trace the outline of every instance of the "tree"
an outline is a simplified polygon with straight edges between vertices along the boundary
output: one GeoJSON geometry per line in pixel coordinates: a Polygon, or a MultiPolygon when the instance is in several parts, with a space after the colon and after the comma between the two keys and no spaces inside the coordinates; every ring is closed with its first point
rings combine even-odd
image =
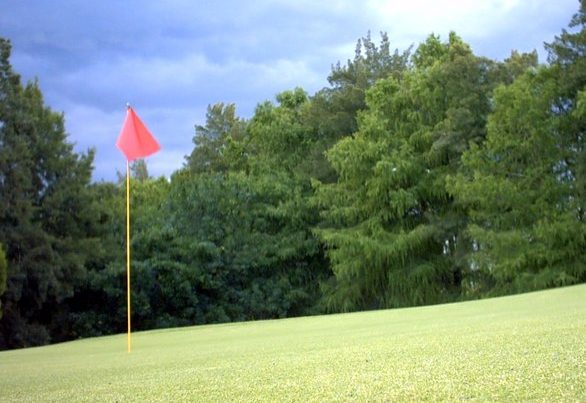
{"type": "Polygon", "coordinates": [[[452,191],[460,201],[468,206],[471,220],[468,231],[476,246],[468,259],[473,275],[468,291],[477,295],[519,292],[586,281],[586,263],[583,253],[586,242],[586,229],[584,221],[584,133],[586,118],[583,101],[586,81],[585,60],[584,1],[579,12],[572,21],[572,27],[582,26],[580,33],[570,34],[565,31],[550,46],[550,66],[529,70],[510,85],[497,89],[494,99],[495,108],[489,119],[487,140],[484,145],[472,148],[463,155],[464,168],[450,183],[452,191]]]}
{"type": "Polygon", "coordinates": [[[366,95],[367,110],[360,115],[358,132],[338,142],[326,155],[339,176],[337,182],[330,184],[316,183],[316,202],[323,210],[324,223],[316,230],[327,246],[335,276],[327,290],[327,300],[331,310],[348,310],[426,304],[447,301],[458,297],[466,265],[463,258],[470,242],[461,235],[467,216],[453,201],[445,185],[446,177],[459,169],[461,154],[473,143],[481,142],[485,135],[485,123],[490,107],[490,94],[496,84],[493,79],[493,63],[473,55],[469,47],[452,32],[446,44],[433,35],[418,47],[413,57],[413,68],[398,77],[390,77],[377,81],[366,95]]]}
{"type": "MultiPolygon", "coordinates": [[[[582,0],[578,11],[573,17],[568,27],[577,32],[569,32],[564,29],[560,35],[550,44],[546,44],[546,48],[549,52],[548,59],[552,66],[558,88],[557,98],[553,106],[561,120],[559,130],[560,139],[567,153],[564,157],[564,163],[568,170],[568,175],[573,178],[579,200],[586,201],[586,149],[584,145],[586,134],[586,120],[584,99],[586,99],[585,91],[586,83],[586,2],[582,0]]],[[[581,221],[585,218],[585,207],[583,203],[579,205],[581,221]]]]}
{"type": "Polygon", "coordinates": [[[568,173],[564,155],[567,151],[560,147],[559,128],[561,121],[552,108],[556,98],[556,83],[551,78],[551,70],[544,68],[537,73],[528,73],[508,87],[499,88],[495,95],[495,110],[489,121],[488,137],[484,147],[473,147],[463,158],[468,173],[457,176],[452,185],[454,193],[471,208],[469,232],[476,246],[469,263],[478,274],[471,286],[473,292],[512,293],[575,283],[586,279],[586,266],[582,252],[586,244],[586,229],[579,217],[581,201],[574,196],[574,180],[568,173]]]}
{"type": "MultiPolygon", "coordinates": [[[[126,331],[125,290],[125,199],[126,195],[124,182],[117,184],[105,182],[100,182],[89,185],[90,203],[89,208],[95,219],[92,230],[93,237],[99,241],[87,256],[86,265],[87,274],[77,286],[74,296],[64,301],[62,305],[66,306],[68,322],[67,328],[68,332],[67,338],[89,337],[122,332],[126,331]]],[[[133,183],[131,197],[140,191],[143,182],[133,183]]],[[[142,210],[139,215],[133,214],[133,221],[141,222],[142,210]]],[[[131,202],[134,213],[142,205],[131,202]]],[[[137,223],[133,222],[133,233],[137,223]]]]}
{"type": "Polygon", "coordinates": [[[174,174],[170,201],[171,223],[179,244],[197,245],[187,258],[181,261],[185,266],[185,272],[198,273],[199,282],[191,283],[197,295],[198,320],[219,321],[281,317],[309,313],[319,291],[319,279],[325,265],[317,240],[310,230],[310,222],[316,217],[305,198],[311,190],[306,161],[307,154],[316,141],[314,134],[303,121],[310,103],[305,90],[298,88],[277,94],[275,104],[267,102],[258,105],[252,119],[246,124],[245,131],[237,135],[226,134],[235,127],[233,117],[234,108],[226,109],[222,104],[208,110],[208,120],[205,127],[199,127],[194,141],[198,144],[191,155],[186,171],[174,174]],[[220,139],[215,143],[206,140],[211,138],[220,139]]]}
{"type": "MultiPolygon", "coordinates": [[[[0,243],[0,297],[3,295],[6,289],[6,285],[8,274],[8,267],[5,254],[4,249],[0,243]]],[[[2,317],[2,306],[0,300],[0,320],[2,317]]]]}
{"type": "Polygon", "coordinates": [[[99,241],[87,234],[94,221],[87,186],[91,178],[93,150],[84,155],[77,155],[66,139],[62,115],[54,112],[44,105],[42,95],[35,81],[23,86],[9,63],[10,43],[0,38],[0,241],[5,247],[10,270],[7,283],[7,289],[3,296],[4,315],[0,323],[0,348],[43,344],[52,339],[59,340],[67,331],[68,325],[62,302],[73,295],[76,287],[85,275],[85,264],[87,257],[92,255],[99,241]]]}
{"type": "Polygon", "coordinates": [[[142,182],[143,182],[149,179],[149,175],[146,162],[144,159],[139,159],[134,161],[133,161],[130,168],[133,176],[135,180],[142,182]]]}
{"type": "MultiPolygon", "coordinates": [[[[138,159],[130,162],[130,174],[133,179],[139,182],[143,182],[148,180],[150,178],[147,165],[145,159],[138,159]]],[[[117,183],[122,184],[126,182],[126,172],[121,172],[117,170],[116,173],[117,179],[117,183]]]]}
{"type": "Polygon", "coordinates": [[[283,170],[300,174],[307,155],[315,143],[315,138],[309,127],[304,122],[304,113],[309,105],[309,100],[306,92],[300,88],[295,88],[294,90],[284,91],[276,96],[279,106],[267,101],[258,105],[248,127],[250,138],[248,145],[249,163],[254,174],[260,174],[274,169],[283,170]]]}
{"type": "Polygon", "coordinates": [[[343,65],[339,62],[334,65],[328,78],[330,86],[322,89],[312,96],[304,115],[305,124],[313,133],[317,141],[312,146],[309,153],[306,157],[307,161],[306,165],[311,172],[311,176],[325,182],[335,181],[336,175],[325,158],[325,151],[332,147],[339,140],[357,131],[357,120],[358,112],[366,108],[365,97],[366,91],[379,80],[389,77],[399,79],[408,67],[411,48],[403,52],[396,50],[392,52],[390,48],[390,42],[386,33],[381,32],[381,40],[378,46],[372,41],[370,31],[365,38],[360,38],[357,42],[355,56],[343,65]]]}
{"type": "Polygon", "coordinates": [[[328,93],[336,99],[332,100],[341,106],[339,112],[344,112],[353,122],[346,126],[351,130],[345,133],[350,134],[356,130],[356,112],[366,107],[365,99],[366,91],[379,80],[391,77],[399,79],[408,66],[411,48],[401,53],[397,50],[391,52],[389,39],[387,33],[381,32],[381,41],[378,47],[372,42],[370,31],[366,37],[362,38],[357,41],[355,56],[353,60],[348,60],[345,66],[338,63],[334,66],[328,80],[332,87],[331,91],[327,91],[319,95],[328,93]]]}
{"type": "Polygon", "coordinates": [[[135,271],[138,277],[135,295],[135,326],[142,328],[282,317],[307,313],[315,300],[318,287],[312,258],[317,252],[310,234],[299,224],[304,222],[292,214],[284,214],[285,207],[293,209],[298,200],[291,200],[286,177],[251,176],[244,173],[210,174],[193,175],[187,169],[174,175],[166,195],[170,196],[159,209],[159,223],[153,226],[154,216],[148,219],[149,225],[138,225],[133,238],[135,271]]]}
{"type": "Polygon", "coordinates": [[[195,135],[193,139],[195,146],[192,152],[187,158],[186,166],[194,173],[211,172],[224,172],[229,169],[241,166],[243,162],[242,147],[241,143],[246,139],[246,132],[247,122],[236,116],[236,105],[219,103],[212,106],[208,106],[206,116],[206,126],[195,125],[195,135]]]}

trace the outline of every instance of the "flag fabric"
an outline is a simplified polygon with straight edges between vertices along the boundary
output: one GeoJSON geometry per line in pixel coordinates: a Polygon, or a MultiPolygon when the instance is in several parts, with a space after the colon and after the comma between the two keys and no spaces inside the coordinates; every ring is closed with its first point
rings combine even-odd
{"type": "Polygon", "coordinates": [[[129,106],[127,109],[127,114],[119,136],[117,140],[116,145],[126,157],[127,161],[131,161],[148,156],[160,150],[160,146],[154,137],[132,108],[129,106]]]}

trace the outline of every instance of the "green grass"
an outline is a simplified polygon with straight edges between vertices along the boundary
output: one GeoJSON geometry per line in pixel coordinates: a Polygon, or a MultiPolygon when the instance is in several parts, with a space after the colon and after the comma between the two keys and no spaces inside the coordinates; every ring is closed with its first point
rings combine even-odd
{"type": "Polygon", "coordinates": [[[179,401],[419,401],[423,400],[522,401],[586,401],[586,284],[535,293],[470,302],[417,308],[268,321],[206,326],[135,333],[132,354],[126,353],[126,335],[89,339],[49,346],[0,353],[0,401],[179,401]]]}

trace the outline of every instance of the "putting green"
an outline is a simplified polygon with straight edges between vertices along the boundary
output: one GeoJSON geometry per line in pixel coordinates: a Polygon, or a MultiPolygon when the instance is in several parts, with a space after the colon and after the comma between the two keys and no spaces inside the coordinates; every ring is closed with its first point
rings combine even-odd
{"type": "Polygon", "coordinates": [[[134,333],[132,354],[126,353],[126,334],[82,340],[38,348],[0,352],[0,402],[45,401],[340,401],[501,400],[586,401],[586,284],[520,295],[460,303],[414,308],[172,329],[134,333]]]}

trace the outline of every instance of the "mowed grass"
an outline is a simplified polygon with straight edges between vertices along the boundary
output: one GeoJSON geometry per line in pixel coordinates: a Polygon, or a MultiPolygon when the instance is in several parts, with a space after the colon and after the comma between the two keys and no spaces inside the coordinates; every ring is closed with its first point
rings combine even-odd
{"type": "Polygon", "coordinates": [[[66,402],[89,401],[372,401],[470,400],[485,401],[586,401],[586,284],[546,291],[486,300],[426,307],[279,320],[217,325],[134,333],[132,354],[126,353],[126,335],[89,339],[49,346],[0,353],[0,402],[55,401],[66,402]]]}

